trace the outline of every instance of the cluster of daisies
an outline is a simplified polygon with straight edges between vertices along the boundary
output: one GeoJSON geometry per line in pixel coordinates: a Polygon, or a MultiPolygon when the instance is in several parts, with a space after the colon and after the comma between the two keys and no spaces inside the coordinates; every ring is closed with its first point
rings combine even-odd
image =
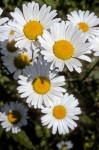
{"type": "MultiPolygon", "coordinates": [[[[65,85],[66,83],[64,75],[59,75],[59,72],[64,71],[64,68],[72,72],[74,70],[80,73],[82,65],[80,61],[81,59],[86,61],[91,62],[91,60],[88,55],[90,53],[94,53],[94,56],[99,56],[99,19],[93,12],[91,13],[88,11],[74,11],[67,15],[67,20],[63,21],[59,18],[55,18],[57,14],[56,10],[52,11],[50,6],[46,6],[45,3],[40,9],[38,3],[32,2],[27,3],[27,5],[22,4],[22,12],[19,8],[15,8],[14,12],[10,13],[12,19],[6,18],[0,18],[0,44],[2,59],[2,64],[13,77],[19,84],[17,90],[21,98],[25,99],[27,106],[35,109],[39,108],[44,115],[42,116],[41,121],[42,125],[52,128],[52,133],[54,134],[58,132],[60,134],[64,134],[69,133],[70,128],[73,130],[77,125],[75,121],[79,119],[77,115],[81,114],[81,110],[78,106],[79,102],[72,94],[70,96],[66,91],[65,85]]],[[[0,113],[0,125],[7,131],[11,130],[13,133],[17,133],[21,130],[21,126],[26,125],[28,116],[27,113],[27,108],[22,103],[16,102],[10,102],[1,107],[0,113]]],[[[0,17],[3,11],[0,7],[0,17]]]]}

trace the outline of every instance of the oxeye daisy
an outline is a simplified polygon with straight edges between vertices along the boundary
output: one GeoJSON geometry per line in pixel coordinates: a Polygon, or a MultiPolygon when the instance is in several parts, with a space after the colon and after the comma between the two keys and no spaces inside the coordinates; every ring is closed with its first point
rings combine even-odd
{"type": "Polygon", "coordinates": [[[63,21],[61,23],[57,23],[53,25],[50,29],[50,32],[44,30],[42,37],[39,37],[39,41],[41,44],[41,45],[43,48],[41,52],[42,55],[44,55],[44,59],[48,61],[49,62],[53,62],[51,67],[53,68],[54,66],[60,69],[58,70],[61,71],[63,70],[65,65],[66,65],[69,70],[72,71],[73,71],[73,67],[77,72],[81,72],[81,66],[82,66],[79,60],[78,60],[81,55],[82,57],[81,59],[85,58],[84,56],[85,52],[90,50],[89,48],[90,44],[89,43],[85,43],[86,39],[82,33],[82,31],[80,30],[78,30],[78,28],[73,26],[72,24],[68,24],[63,21]]]}
{"type": "Polygon", "coordinates": [[[9,35],[8,41],[9,39],[9,41],[13,41],[15,37],[15,33],[16,34],[13,30],[10,30],[9,35]]]}
{"type": "Polygon", "coordinates": [[[0,116],[0,120],[2,128],[4,128],[7,132],[11,130],[13,134],[15,134],[21,131],[21,127],[24,126],[28,125],[27,124],[27,120],[28,118],[27,113],[28,109],[23,105],[24,104],[18,103],[18,101],[14,102],[10,102],[9,105],[7,102],[1,109],[0,116]]]}
{"type": "Polygon", "coordinates": [[[34,108],[40,108],[43,106],[41,105],[46,105],[48,107],[50,106],[52,102],[62,98],[61,97],[63,96],[63,92],[66,92],[66,90],[62,87],[61,86],[65,85],[65,80],[64,76],[59,76],[53,72],[54,73],[50,72],[50,63],[46,63],[46,61],[40,61],[38,58],[38,61],[34,63],[35,64],[29,66],[24,69],[24,75],[20,75],[19,77],[19,81],[18,82],[20,85],[17,89],[20,94],[21,98],[26,98],[26,102],[30,105],[28,106],[34,106],[34,108]]]}
{"type": "Polygon", "coordinates": [[[4,24],[9,20],[8,17],[1,18],[1,16],[3,12],[3,11],[0,7],[0,41],[2,42],[7,39],[8,35],[8,32],[9,28],[5,25],[4,24]]]}
{"type": "Polygon", "coordinates": [[[59,150],[68,150],[73,148],[73,144],[72,141],[62,141],[58,143],[56,144],[58,145],[56,145],[58,149],[59,150]]]}
{"type": "Polygon", "coordinates": [[[10,41],[6,40],[3,42],[2,41],[0,46],[1,50],[1,54],[5,55],[3,56],[11,55],[15,55],[16,52],[21,51],[20,49],[15,47],[15,41],[13,40],[10,41]]]}
{"type": "Polygon", "coordinates": [[[80,11],[74,11],[70,13],[72,14],[68,14],[67,17],[67,18],[74,26],[78,26],[82,31],[86,37],[87,38],[88,38],[93,35],[97,35],[97,29],[99,29],[99,27],[97,27],[99,24],[99,19],[95,14],[94,12],[89,12],[88,10],[86,11],[78,10],[80,11]]]}
{"type": "MultiPolygon", "coordinates": [[[[14,40],[15,36],[16,36],[16,32],[13,31],[11,27],[11,26],[8,25],[8,22],[5,26],[7,27],[7,32],[6,30],[7,35],[6,38],[9,42],[13,40],[14,40]]],[[[12,20],[9,20],[10,23],[12,20]]]]}
{"type": "Polygon", "coordinates": [[[99,56],[99,34],[98,32],[98,36],[94,37],[96,36],[91,37],[89,40],[92,45],[91,46],[92,51],[96,52],[94,54],[94,56],[99,56]]]}
{"type": "Polygon", "coordinates": [[[81,111],[79,107],[77,107],[78,103],[78,100],[73,97],[75,96],[71,95],[68,95],[68,93],[66,93],[61,100],[56,102],[54,100],[50,108],[46,108],[42,107],[42,113],[44,113],[44,115],[41,119],[42,125],[47,125],[48,128],[51,128],[52,126],[52,132],[53,134],[57,133],[57,130],[59,134],[64,134],[69,133],[69,128],[73,130],[73,129],[78,126],[77,125],[75,121],[76,120],[80,119],[79,118],[78,116],[75,116],[81,114],[81,111]]]}
{"type": "MultiPolygon", "coordinates": [[[[13,29],[12,31],[11,25],[10,27],[7,23],[7,27],[9,28],[8,33],[8,38],[7,39],[9,42],[14,40],[14,39],[16,35],[16,31],[15,33],[13,29]]],[[[12,20],[9,20],[10,23],[12,20]]]]}
{"type": "Polygon", "coordinates": [[[60,21],[60,19],[58,18],[54,19],[55,16],[57,15],[56,10],[51,11],[51,7],[49,5],[48,7],[44,4],[41,8],[40,10],[39,8],[39,4],[34,2],[30,3],[29,2],[26,6],[24,3],[22,7],[23,9],[22,13],[19,8],[16,8],[14,12],[11,12],[11,16],[13,17],[14,21],[15,22],[9,22],[9,24],[17,34],[17,37],[15,38],[16,42],[17,40],[16,47],[22,48],[25,47],[31,47],[32,44],[36,44],[34,43],[37,42],[38,36],[42,36],[44,28],[45,29],[49,29],[49,27],[53,25],[53,23],[60,21]]]}
{"type": "Polygon", "coordinates": [[[18,77],[21,73],[22,74],[24,68],[32,63],[36,60],[37,52],[39,51],[36,51],[33,53],[32,52],[31,48],[30,50],[26,51],[17,52],[12,55],[3,56],[2,58],[3,62],[3,65],[7,68],[10,73],[14,73],[14,74],[13,78],[16,79],[18,79],[18,77]],[[31,55],[33,54],[33,56],[31,55]]]}

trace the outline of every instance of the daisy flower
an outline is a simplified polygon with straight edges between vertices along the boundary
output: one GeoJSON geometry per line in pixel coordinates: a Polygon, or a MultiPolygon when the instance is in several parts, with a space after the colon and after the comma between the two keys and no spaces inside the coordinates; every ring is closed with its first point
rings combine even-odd
{"type": "Polygon", "coordinates": [[[65,80],[64,76],[59,76],[54,73],[55,72],[51,73],[50,70],[50,63],[46,63],[46,61],[40,61],[38,58],[38,61],[34,63],[35,64],[29,66],[24,69],[24,75],[19,76],[19,81],[17,82],[21,85],[17,88],[19,94],[20,92],[21,94],[21,98],[27,98],[26,101],[29,105],[30,106],[34,106],[34,108],[40,108],[43,106],[41,105],[46,105],[48,107],[50,106],[52,102],[62,98],[61,97],[63,96],[63,92],[66,92],[66,90],[62,87],[61,86],[65,85],[65,80]]]}
{"type": "MultiPolygon", "coordinates": [[[[8,33],[8,38],[7,39],[9,42],[13,41],[16,35],[16,31],[15,33],[13,29],[12,31],[11,25],[10,27],[7,23],[7,27],[9,28],[8,33]]],[[[9,20],[10,23],[12,20],[9,20]]]]}
{"type": "Polygon", "coordinates": [[[67,19],[75,26],[78,26],[82,31],[86,37],[87,38],[88,38],[93,35],[97,35],[97,29],[99,29],[99,27],[95,27],[99,25],[99,18],[94,14],[96,13],[92,12],[91,13],[87,10],[88,11],[84,11],[78,10],[80,11],[76,11],[70,12],[72,13],[67,15],[67,19]]]}
{"type": "Polygon", "coordinates": [[[9,25],[7,25],[8,29],[7,33],[8,31],[8,36],[6,41],[5,39],[5,41],[0,43],[1,53],[2,54],[5,56],[9,55],[13,55],[16,51],[21,51],[21,49],[15,47],[15,43],[16,43],[14,39],[16,34],[11,28],[9,25]]]}
{"type": "Polygon", "coordinates": [[[99,56],[99,34],[98,32],[98,36],[94,37],[96,36],[91,37],[89,40],[92,45],[91,46],[92,51],[96,52],[94,54],[94,56],[99,56]]]}
{"type": "Polygon", "coordinates": [[[15,41],[13,40],[10,41],[6,40],[3,42],[1,42],[0,46],[1,50],[1,54],[3,54],[5,56],[11,55],[15,55],[15,53],[19,51],[20,53],[21,50],[20,49],[15,47],[15,41]]]}
{"type": "Polygon", "coordinates": [[[8,35],[8,32],[9,28],[5,25],[4,24],[9,20],[8,17],[1,18],[1,16],[3,12],[3,11],[0,7],[0,41],[2,42],[7,39],[8,35]]]}
{"type": "Polygon", "coordinates": [[[12,16],[14,20],[13,22],[9,22],[9,24],[17,34],[17,37],[15,38],[16,42],[17,40],[16,47],[22,48],[25,47],[30,47],[35,44],[36,41],[37,43],[38,36],[42,36],[44,28],[45,29],[49,29],[49,27],[53,25],[56,21],[57,22],[61,20],[58,18],[54,19],[55,16],[57,15],[56,10],[51,11],[51,7],[49,5],[48,7],[44,4],[41,8],[40,10],[39,8],[39,4],[34,2],[30,3],[29,2],[26,6],[24,3],[22,7],[23,9],[22,13],[19,8],[16,8],[14,12],[11,12],[11,16],[12,16]]]}
{"type": "Polygon", "coordinates": [[[1,52],[2,54],[7,56],[8,55],[13,55],[16,51],[20,50],[19,49],[15,47],[15,43],[14,39],[15,37],[15,33],[11,28],[11,27],[7,25],[8,31],[7,30],[8,38],[6,35],[7,39],[8,40],[4,40],[6,41],[0,43],[1,52]]]}
{"type": "Polygon", "coordinates": [[[43,46],[43,50],[41,50],[41,54],[44,55],[44,59],[48,61],[49,62],[53,62],[51,66],[53,68],[54,66],[60,69],[58,70],[61,71],[63,70],[65,65],[66,65],[69,70],[69,71],[73,71],[73,69],[80,73],[81,71],[81,66],[82,66],[79,60],[78,60],[81,55],[83,57],[80,59],[84,59],[83,58],[87,60],[87,58],[86,56],[84,57],[85,52],[90,50],[89,49],[90,44],[89,43],[85,43],[86,40],[81,30],[78,30],[78,28],[73,26],[72,24],[65,23],[63,20],[61,23],[57,23],[53,25],[50,29],[50,32],[49,32],[46,30],[44,30],[42,37],[39,37],[39,43],[40,41],[42,48],[43,46]]]}
{"type": "Polygon", "coordinates": [[[3,56],[2,58],[3,62],[3,65],[7,68],[10,73],[14,73],[14,74],[13,78],[16,79],[18,79],[18,77],[21,73],[22,74],[24,68],[32,63],[37,59],[35,58],[39,55],[38,54],[37,55],[38,51],[36,51],[33,53],[33,57],[32,55],[32,51],[31,49],[27,51],[17,52],[12,55],[3,56]]]}
{"type": "Polygon", "coordinates": [[[11,26],[8,25],[9,22],[12,22],[12,20],[9,20],[7,24],[6,22],[6,25],[5,25],[7,29],[6,34],[7,34],[6,38],[9,42],[13,40],[14,40],[15,36],[16,36],[16,32],[13,31],[11,27],[11,26]]]}
{"type": "Polygon", "coordinates": [[[16,33],[12,30],[10,28],[9,34],[8,41],[13,41],[15,37],[16,33]]]}
{"type": "Polygon", "coordinates": [[[9,105],[7,102],[1,109],[0,116],[0,120],[2,128],[4,128],[7,132],[11,130],[13,134],[15,134],[21,131],[21,127],[24,126],[28,125],[27,124],[27,120],[28,118],[27,113],[28,109],[23,105],[24,104],[18,103],[18,101],[14,102],[10,102],[9,105]]]}
{"type": "Polygon", "coordinates": [[[73,143],[70,141],[62,141],[60,142],[56,145],[59,150],[68,150],[73,148],[73,143]]]}
{"type": "Polygon", "coordinates": [[[51,128],[52,126],[52,133],[54,134],[58,131],[59,134],[64,134],[69,133],[69,128],[73,130],[73,129],[78,126],[77,125],[75,121],[73,120],[77,120],[79,119],[77,115],[81,114],[81,111],[79,107],[77,107],[78,103],[78,100],[73,97],[75,96],[71,95],[68,95],[68,93],[66,93],[61,100],[56,102],[54,100],[50,108],[42,108],[42,113],[46,114],[41,118],[42,125],[47,125],[48,128],[51,128]]]}

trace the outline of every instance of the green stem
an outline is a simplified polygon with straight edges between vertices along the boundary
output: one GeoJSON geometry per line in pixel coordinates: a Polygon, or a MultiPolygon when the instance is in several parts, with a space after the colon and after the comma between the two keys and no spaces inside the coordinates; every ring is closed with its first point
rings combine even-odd
{"type": "Polygon", "coordinates": [[[92,67],[91,69],[90,67],[90,71],[89,69],[85,76],[80,80],[83,81],[90,75],[90,74],[93,70],[98,64],[99,62],[99,58],[92,67]]]}

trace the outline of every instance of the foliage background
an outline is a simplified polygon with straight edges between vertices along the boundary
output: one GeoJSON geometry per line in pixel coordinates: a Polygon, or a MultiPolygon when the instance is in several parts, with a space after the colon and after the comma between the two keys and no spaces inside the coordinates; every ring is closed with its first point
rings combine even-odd
{"type": "MultiPolygon", "coordinates": [[[[71,73],[70,72],[66,70],[67,71],[60,73],[65,75],[67,83],[66,86],[67,90],[71,95],[71,93],[75,95],[75,97],[79,99],[79,106],[81,107],[82,113],[78,122],[78,126],[75,130],[70,132],[70,134],[66,135],[52,135],[50,130],[45,127],[42,127],[41,123],[40,122],[40,118],[42,115],[39,110],[31,109],[29,111],[29,115],[28,124],[27,126],[22,128],[22,130],[19,134],[15,135],[11,134],[11,132],[7,133],[0,127],[0,150],[53,150],[57,150],[56,144],[59,142],[64,141],[70,140],[72,141],[74,145],[73,150],[99,150],[99,115],[98,116],[99,110],[99,58],[97,57],[93,57],[93,55],[89,55],[92,59],[92,63],[83,62],[82,72],[83,73],[79,74],[75,72],[71,73]]],[[[52,9],[57,9],[59,17],[60,17],[64,20],[66,20],[66,14],[74,10],[89,10],[95,12],[99,17],[99,1],[97,0],[62,0],[34,0],[37,2],[41,5],[45,3],[52,6],[52,9]]],[[[7,73],[5,69],[2,65],[2,62],[0,58],[0,104],[1,106],[5,103],[9,101],[14,101],[18,100],[20,102],[22,101],[17,93],[16,87],[17,85],[10,74],[6,75],[7,73]]],[[[26,3],[30,1],[18,0],[2,0],[0,1],[0,5],[4,10],[3,16],[9,16],[9,12],[14,10],[16,6],[21,8],[22,3],[26,3]]],[[[25,101],[24,104],[26,105],[25,101]]]]}

